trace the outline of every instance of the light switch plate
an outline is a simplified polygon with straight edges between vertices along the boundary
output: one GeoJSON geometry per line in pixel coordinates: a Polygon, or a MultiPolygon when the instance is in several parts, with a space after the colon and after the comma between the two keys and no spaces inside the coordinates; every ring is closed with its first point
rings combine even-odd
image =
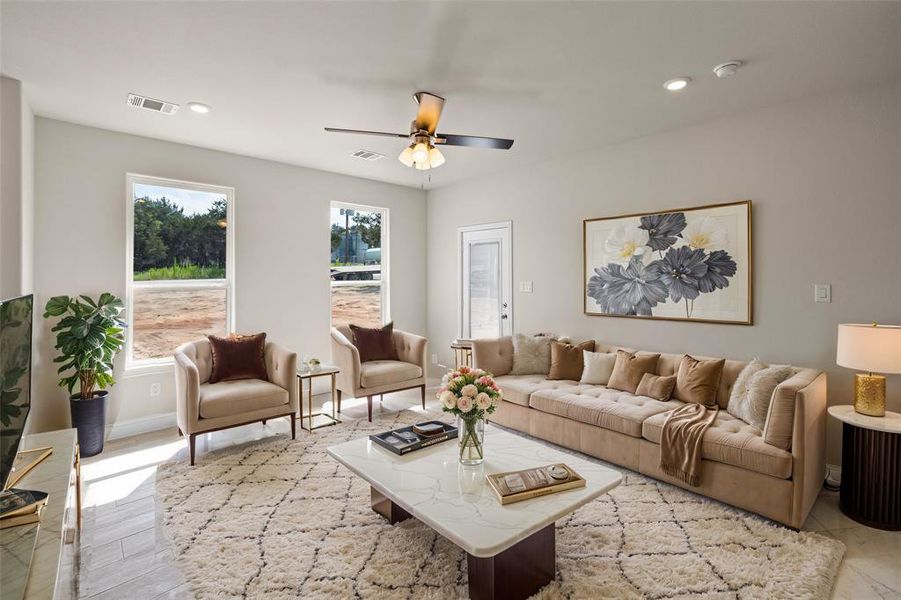
{"type": "Polygon", "coordinates": [[[831,303],[831,284],[815,284],[815,302],[820,303],[831,303]]]}
{"type": "Polygon", "coordinates": [[[519,291],[522,293],[533,293],[533,281],[520,281],[519,291]]]}

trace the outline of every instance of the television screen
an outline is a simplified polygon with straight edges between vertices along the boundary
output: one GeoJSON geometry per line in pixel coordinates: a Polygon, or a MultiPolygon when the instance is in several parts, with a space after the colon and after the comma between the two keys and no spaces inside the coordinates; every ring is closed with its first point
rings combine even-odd
{"type": "Polygon", "coordinates": [[[0,472],[0,483],[5,489],[21,439],[30,407],[31,375],[33,295],[27,295],[22,297],[0,301],[0,459],[2,459],[2,472],[0,472]]]}

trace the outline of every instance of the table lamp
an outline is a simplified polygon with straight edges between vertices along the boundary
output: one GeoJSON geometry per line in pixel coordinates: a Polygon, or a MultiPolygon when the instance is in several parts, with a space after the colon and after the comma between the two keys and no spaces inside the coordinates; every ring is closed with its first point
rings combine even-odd
{"type": "Polygon", "coordinates": [[[885,376],[873,373],[901,373],[901,326],[887,325],[878,325],[874,323],[870,325],[862,324],[839,324],[838,329],[837,352],[836,364],[844,367],[868,371],[856,374],[854,408],[856,412],[866,415],[881,417],[885,415],[885,376]]]}

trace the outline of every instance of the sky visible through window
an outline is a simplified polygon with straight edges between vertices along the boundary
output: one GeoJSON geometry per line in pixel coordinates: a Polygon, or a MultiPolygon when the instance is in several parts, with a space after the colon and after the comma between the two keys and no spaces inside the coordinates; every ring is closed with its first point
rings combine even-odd
{"type": "Polygon", "coordinates": [[[226,196],[222,194],[146,184],[136,183],[134,187],[134,195],[135,199],[148,197],[155,200],[164,197],[182,207],[186,216],[206,213],[215,200],[225,200],[226,196]]]}

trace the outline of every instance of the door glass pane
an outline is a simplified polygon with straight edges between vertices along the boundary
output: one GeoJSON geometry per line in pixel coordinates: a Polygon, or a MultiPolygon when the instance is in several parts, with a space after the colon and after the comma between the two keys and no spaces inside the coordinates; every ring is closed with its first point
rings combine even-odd
{"type": "Polygon", "coordinates": [[[135,360],[171,358],[176,347],[186,342],[204,338],[209,335],[225,336],[227,332],[226,317],[226,287],[184,289],[165,289],[141,287],[133,287],[133,356],[135,360]]]}
{"type": "Polygon", "coordinates": [[[470,247],[468,279],[469,277],[469,312],[470,338],[496,337],[501,333],[500,279],[499,259],[500,255],[500,243],[496,242],[488,242],[474,243],[470,247]]]}

